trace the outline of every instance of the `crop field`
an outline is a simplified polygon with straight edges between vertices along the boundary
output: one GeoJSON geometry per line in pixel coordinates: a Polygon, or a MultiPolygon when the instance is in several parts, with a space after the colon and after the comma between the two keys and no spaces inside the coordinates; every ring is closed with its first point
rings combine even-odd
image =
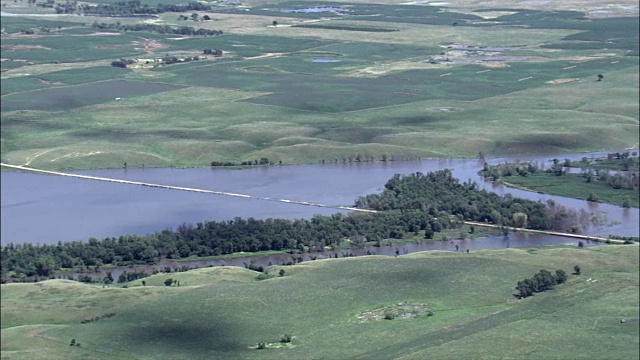
{"type": "Polygon", "coordinates": [[[638,357],[638,245],[579,248],[564,246],[534,249],[483,250],[469,253],[429,252],[393,257],[367,256],[357,258],[318,260],[285,267],[275,266],[270,269],[271,278],[243,268],[230,267],[208,268],[169,274],[158,274],[142,280],[106,287],[61,280],[55,280],[32,284],[2,284],[2,359],[23,359],[37,357],[74,359],[92,358],[287,359],[365,358],[370,359],[404,358],[408,359],[487,358],[614,359],[638,357]],[[552,290],[521,300],[513,297],[515,284],[541,270],[563,270],[570,274],[568,281],[552,290]],[[571,275],[574,264],[581,267],[582,275],[571,275]],[[164,286],[167,278],[175,279],[180,285],[164,286]],[[286,333],[292,337],[290,344],[279,341],[286,333]],[[385,319],[385,313],[394,313],[395,318],[385,319]],[[256,349],[259,342],[265,342],[265,349],[256,349]],[[73,338],[80,346],[68,346],[73,338]],[[281,268],[285,276],[277,276],[281,268]]]}
{"type": "MultiPolygon", "coordinates": [[[[116,18],[93,16],[52,16],[55,9],[29,6],[26,0],[6,4],[2,21],[2,116],[1,161],[53,169],[109,168],[123,166],[208,166],[213,160],[238,162],[263,157],[289,164],[340,160],[361,154],[378,161],[384,156],[399,159],[422,157],[471,157],[481,152],[488,156],[614,150],[638,147],[638,21],[636,4],[620,0],[607,7],[589,0],[555,4],[544,12],[507,2],[480,6],[471,0],[460,0],[446,5],[411,3],[396,5],[383,0],[308,4],[300,1],[250,1],[240,5],[218,4],[205,11],[197,11],[199,18],[209,16],[212,21],[192,21],[192,10],[183,15],[189,20],[178,20],[178,13],[165,12],[152,19],[116,18]],[[101,30],[92,27],[93,22],[180,26],[224,31],[220,36],[198,36],[142,31],[101,30]],[[166,56],[205,58],[168,65],[161,62],[166,56]],[[122,59],[133,61],[127,68],[112,67],[111,62],[122,59]],[[202,54],[204,49],[222,50],[219,56],[202,54]]],[[[160,2],[142,1],[151,7],[160,2]]]]}

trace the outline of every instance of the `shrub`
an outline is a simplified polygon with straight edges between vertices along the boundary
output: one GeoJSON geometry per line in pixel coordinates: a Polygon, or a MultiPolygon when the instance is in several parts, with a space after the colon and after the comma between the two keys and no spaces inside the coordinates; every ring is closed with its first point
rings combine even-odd
{"type": "Polygon", "coordinates": [[[280,342],[283,343],[290,343],[292,340],[292,336],[288,334],[284,334],[286,335],[282,336],[280,342]]]}

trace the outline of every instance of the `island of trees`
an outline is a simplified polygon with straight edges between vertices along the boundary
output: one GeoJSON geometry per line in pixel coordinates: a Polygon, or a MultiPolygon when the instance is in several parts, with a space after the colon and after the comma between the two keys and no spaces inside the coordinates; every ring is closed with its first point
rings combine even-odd
{"type": "Polygon", "coordinates": [[[164,258],[173,259],[272,250],[320,251],[347,243],[352,247],[362,246],[366,241],[380,242],[384,240],[415,236],[431,239],[436,231],[460,227],[465,220],[469,220],[534,229],[565,229],[577,225],[578,215],[558,205],[504,196],[478,189],[477,184],[471,181],[460,183],[448,169],[426,174],[396,175],[387,182],[382,193],[357,198],[356,206],[380,211],[376,213],[335,214],[330,216],[317,215],[310,219],[247,219],[237,218],[227,221],[212,221],[181,225],[176,230],[168,229],[148,235],[127,235],[82,241],[60,242],[54,245],[10,244],[1,248],[0,267],[2,282],[52,278],[57,270],[101,265],[123,266],[135,264],[154,264],[164,258]]]}

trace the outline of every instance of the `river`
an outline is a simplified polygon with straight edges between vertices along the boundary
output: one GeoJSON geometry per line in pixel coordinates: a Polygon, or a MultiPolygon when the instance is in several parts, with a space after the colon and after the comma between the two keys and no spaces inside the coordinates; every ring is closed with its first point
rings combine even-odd
{"type": "MultiPolygon", "coordinates": [[[[235,217],[274,218],[308,218],[316,214],[329,215],[337,210],[251,199],[235,198],[64,177],[20,172],[1,172],[1,244],[18,243],[54,244],[59,241],[86,240],[90,238],[116,237],[125,234],[146,234],[168,228],[175,228],[185,222],[192,223],[210,220],[229,220],[235,217]]],[[[381,191],[386,181],[396,173],[430,172],[449,167],[461,181],[474,180],[483,188],[501,194],[510,193],[517,197],[545,201],[549,199],[573,209],[598,213],[607,220],[604,225],[588,228],[585,234],[597,236],[617,235],[639,236],[639,209],[624,209],[618,206],[589,203],[585,201],[512,189],[484,181],[477,173],[483,164],[476,159],[443,159],[410,162],[392,162],[269,166],[244,169],[198,168],[189,169],[161,168],[94,170],[74,172],[80,174],[162,184],[336,205],[351,205],[358,196],[381,191]]],[[[606,153],[486,159],[492,164],[522,160],[550,164],[551,158],[578,160],[585,156],[599,156],[606,153]]]]}

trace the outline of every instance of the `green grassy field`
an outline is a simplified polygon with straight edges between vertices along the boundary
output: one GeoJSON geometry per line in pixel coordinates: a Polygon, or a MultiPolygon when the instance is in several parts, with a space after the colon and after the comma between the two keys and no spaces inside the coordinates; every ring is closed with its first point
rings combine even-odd
{"type": "Polygon", "coordinates": [[[630,206],[636,208],[640,206],[640,199],[637,189],[615,189],[606,184],[595,181],[590,183],[586,183],[584,178],[578,174],[567,174],[562,176],[558,176],[548,173],[539,172],[525,177],[518,176],[505,178],[505,184],[543,193],[587,200],[592,193],[596,196],[599,202],[609,203],[622,206],[626,199],[630,206]]]}
{"type": "MultiPolygon", "coordinates": [[[[606,17],[590,18],[591,2],[577,4],[554,4],[550,11],[528,10],[509,5],[480,7],[461,0],[445,7],[356,2],[350,3],[328,2],[321,5],[348,9],[342,13],[282,11],[309,7],[308,3],[253,0],[241,6],[218,5],[206,12],[214,21],[179,21],[176,13],[163,13],[149,23],[221,30],[225,35],[212,37],[192,37],[144,32],[129,32],[116,35],[97,32],[90,27],[93,21],[132,24],[142,20],[75,16],[45,17],[3,16],[2,53],[2,112],[1,161],[51,169],[71,169],[149,166],[206,166],[213,161],[239,162],[262,157],[282,163],[313,163],[353,158],[359,154],[370,158],[469,157],[482,152],[487,156],[615,150],[638,147],[638,20],[621,10],[606,17]],[[193,62],[153,67],[144,62],[167,55],[202,55],[203,49],[221,49],[224,55],[193,62]],[[112,68],[109,63],[120,58],[141,59],[140,65],[126,69],[112,68]],[[24,30],[35,31],[32,35],[19,34],[24,30]]],[[[47,14],[54,10],[24,6],[26,1],[19,0],[7,12],[47,14]]]]}
{"type": "Polygon", "coordinates": [[[2,284],[2,359],[81,359],[177,358],[192,359],[327,359],[331,358],[398,359],[500,358],[597,359],[638,358],[638,322],[620,323],[621,319],[638,319],[638,245],[582,248],[561,247],[475,251],[470,253],[428,252],[395,257],[370,256],[357,258],[319,260],[286,267],[273,267],[270,271],[277,276],[266,280],[256,280],[257,273],[243,268],[227,267],[199,269],[181,273],[155,275],[145,279],[146,287],[138,280],[128,283],[128,288],[96,286],[61,280],[55,280],[32,284],[2,284]],[[582,268],[582,275],[569,275],[569,280],[553,290],[522,300],[513,297],[515,283],[543,269],[571,271],[576,264],[582,268]],[[385,308],[401,313],[407,308],[430,309],[434,315],[384,320],[378,312],[385,308]],[[169,277],[180,281],[180,286],[165,287],[163,283],[169,277]],[[284,347],[279,341],[284,334],[293,335],[293,341],[284,347]],[[255,349],[258,342],[265,342],[267,349],[255,349]],[[68,345],[73,338],[81,347],[68,345]],[[277,275],[280,269],[286,270],[283,278],[277,275]],[[97,321],[80,323],[101,316],[97,321]]]}

